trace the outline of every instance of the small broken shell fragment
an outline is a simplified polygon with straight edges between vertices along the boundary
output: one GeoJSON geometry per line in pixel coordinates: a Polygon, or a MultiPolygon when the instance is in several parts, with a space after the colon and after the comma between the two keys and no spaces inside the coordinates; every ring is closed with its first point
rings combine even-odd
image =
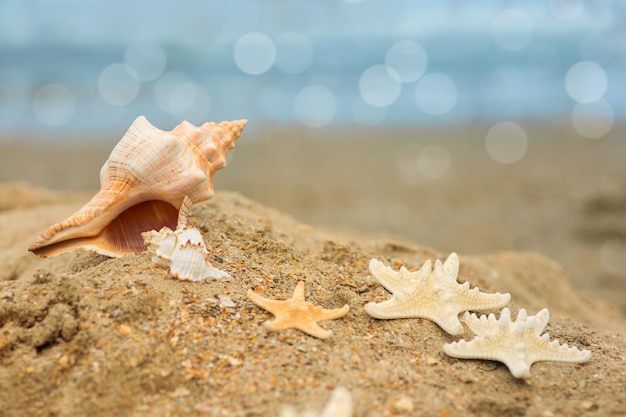
{"type": "Polygon", "coordinates": [[[152,260],[155,264],[169,268],[171,274],[174,278],[185,281],[201,281],[211,278],[218,279],[228,277],[227,273],[216,268],[209,262],[209,253],[204,243],[201,232],[193,226],[187,224],[186,216],[192,200],[185,196],[179,215],[177,228],[173,231],[165,226],[158,231],[150,231],[142,233],[142,237],[149,252],[153,255],[152,260]]]}
{"type": "MultiPolygon", "coordinates": [[[[354,410],[352,396],[349,390],[343,387],[336,387],[332,393],[330,400],[319,415],[319,417],[349,417],[353,416],[354,410]]],[[[281,412],[280,417],[296,417],[300,416],[314,417],[318,415],[311,412],[305,412],[299,415],[292,406],[285,406],[281,412]]]]}

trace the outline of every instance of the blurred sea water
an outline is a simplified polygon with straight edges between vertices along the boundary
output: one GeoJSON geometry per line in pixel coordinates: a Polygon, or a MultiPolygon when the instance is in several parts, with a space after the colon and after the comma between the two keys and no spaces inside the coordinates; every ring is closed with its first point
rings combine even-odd
{"type": "Polygon", "coordinates": [[[374,1],[186,1],[167,5],[145,0],[135,2],[62,0],[53,2],[5,0],[0,3],[0,138],[87,135],[97,137],[124,130],[140,113],[165,130],[185,119],[195,123],[247,117],[255,128],[274,124],[322,128],[326,126],[352,127],[437,125],[463,125],[475,122],[498,123],[550,122],[567,119],[582,137],[601,138],[626,114],[626,7],[619,1],[554,0],[550,1],[374,1]]]}

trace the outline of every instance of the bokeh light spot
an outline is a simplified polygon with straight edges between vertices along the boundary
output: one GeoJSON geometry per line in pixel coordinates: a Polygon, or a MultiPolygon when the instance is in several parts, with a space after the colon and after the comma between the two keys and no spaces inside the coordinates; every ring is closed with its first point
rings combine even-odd
{"type": "Polygon", "coordinates": [[[394,69],[399,76],[399,81],[406,83],[416,82],[425,73],[428,63],[428,56],[424,49],[418,44],[412,41],[404,40],[395,43],[387,50],[385,64],[394,69]]]}
{"type": "MultiPolygon", "coordinates": [[[[188,108],[184,112],[184,119],[189,121],[197,125],[204,123],[208,120],[210,120],[211,106],[212,101],[209,92],[203,87],[193,83],[193,100],[188,108]]],[[[172,96],[175,103],[177,94],[180,94],[181,90],[184,91],[184,89],[178,90],[172,96]]]]}
{"type": "Polygon", "coordinates": [[[422,149],[418,156],[417,165],[420,173],[425,177],[431,179],[439,179],[445,177],[451,169],[451,158],[447,149],[439,145],[429,145],[422,149]]]}
{"type": "Polygon", "coordinates": [[[169,106],[171,113],[177,114],[181,114],[190,109],[194,102],[196,97],[196,85],[192,83],[185,83],[180,85],[173,89],[171,93],[170,99],[169,106]]]}
{"type": "Polygon", "coordinates": [[[403,144],[398,147],[395,153],[396,169],[399,176],[407,185],[414,185],[424,181],[424,179],[421,175],[419,164],[419,155],[424,145],[411,141],[403,144]]]}
{"type": "Polygon", "coordinates": [[[425,31],[424,26],[418,23],[419,16],[405,16],[404,20],[403,20],[396,24],[394,28],[393,27],[392,39],[396,41],[401,41],[409,39],[423,40],[425,36],[425,31]]]}
{"type": "Polygon", "coordinates": [[[134,44],[127,49],[124,56],[124,63],[132,68],[140,81],[152,81],[159,77],[164,71],[167,61],[167,57],[163,48],[156,44],[134,44]]]}
{"type": "Polygon", "coordinates": [[[604,137],[611,131],[614,123],[614,112],[612,107],[604,98],[592,103],[578,103],[573,109],[571,117],[573,126],[578,133],[586,138],[597,139],[604,137]]]}
{"type": "Polygon", "coordinates": [[[601,247],[599,253],[599,260],[603,268],[609,272],[616,274],[624,274],[626,271],[626,243],[621,238],[616,238],[604,242],[601,247]]]}
{"type": "Polygon", "coordinates": [[[294,111],[297,118],[300,122],[310,127],[321,127],[326,125],[331,122],[335,115],[337,107],[335,97],[331,90],[321,85],[311,85],[302,89],[297,95],[294,102],[294,111]]]}
{"type": "Polygon", "coordinates": [[[312,64],[314,53],[314,49],[311,41],[305,34],[294,32],[286,32],[279,36],[276,41],[276,58],[275,65],[277,69],[287,74],[297,74],[306,70],[312,64]]]}
{"type": "Polygon", "coordinates": [[[394,103],[398,98],[401,92],[401,88],[400,77],[394,69],[387,66],[378,64],[367,68],[362,74],[359,80],[359,90],[361,98],[367,103],[376,107],[386,107],[394,103]]]}
{"type": "Polygon", "coordinates": [[[491,127],[487,133],[486,138],[486,150],[490,157],[497,162],[503,164],[512,164],[522,159],[526,152],[528,147],[528,138],[524,129],[517,123],[507,121],[498,123],[491,127]]]}
{"type": "Polygon", "coordinates": [[[419,184],[427,180],[434,180],[443,178],[448,174],[451,168],[452,162],[450,155],[447,149],[439,145],[431,145],[423,146],[423,144],[412,142],[407,142],[399,147],[396,152],[396,168],[400,176],[406,184],[411,185],[419,184]]]}
{"type": "Polygon", "coordinates": [[[70,120],[74,114],[75,110],[75,101],[73,93],[66,86],[58,84],[47,84],[38,89],[33,98],[33,110],[38,120],[49,126],[59,126],[64,124],[70,120]]]}
{"type": "Polygon", "coordinates": [[[518,51],[523,49],[528,46],[532,38],[534,29],[532,21],[526,12],[516,9],[506,9],[496,14],[491,22],[491,36],[497,46],[503,50],[508,51],[518,51]]]}
{"type": "Polygon", "coordinates": [[[154,86],[153,91],[154,99],[159,108],[171,114],[178,115],[189,109],[193,104],[195,100],[196,90],[196,86],[190,78],[182,72],[167,72],[157,80],[154,86]]]}
{"type": "Polygon", "coordinates": [[[415,97],[417,104],[422,111],[428,114],[436,116],[448,113],[456,104],[458,97],[457,88],[455,83],[451,78],[444,74],[438,73],[429,73],[424,76],[417,82],[415,90],[415,97]]]}
{"type": "Polygon", "coordinates": [[[565,78],[565,88],[570,97],[580,103],[591,103],[598,100],[603,96],[607,89],[608,85],[607,75],[602,67],[596,63],[589,61],[583,61],[575,64],[567,71],[565,78]]]}
{"type": "Polygon", "coordinates": [[[273,41],[265,34],[258,32],[252,32],[243,35],[237,40],[234,46],[233,58],[238,68],[244,73],[252,75],[259,75],[265,73],[274,65],[276,58],[276,48],[273,41]]]}
{"type": "Polygon", "coordinates": [[[124,106],[132,102],[138,95],[140,88],[140,83],[136,74],[132,68],[125,64],[119,63],[107,66],[101,73],[98,79],[98,88],[100,96],[108,103],[119,106],[124,106]]]}

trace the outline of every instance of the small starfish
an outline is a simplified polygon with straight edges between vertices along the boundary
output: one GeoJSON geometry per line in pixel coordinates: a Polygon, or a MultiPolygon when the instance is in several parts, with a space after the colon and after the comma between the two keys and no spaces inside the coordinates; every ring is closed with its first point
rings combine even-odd
{"type": "Polygon", "coordinates": [[[459,285],[457,278],[459,267],[459,260],[457,254],[452,252],[443,264],[436,259],[434,271],[430,259],[417,271],[412,273],[403,266],[398,273],[375,259],[370,260],[369,268],[372,275],[377,281],[393,294],[392,298],[382,303],[370,303],[365,306],[366,313],[373,317],[381,319],[410,318],[420,317],[434,321],[446,332],[452,334],[461,334],[464,330],[458,318],[459,313],[470,310],[487,310],[502,307],[510,301],[510,294],[492,294],[480,292],[478,288],[469,289],[469,281],[459,285]]]}
{"type": "Polygon", "coordinates": [[[549,318],[549,313],[547,309],[540,310],[535,316],[528,316],[526,310],[520,309],[516,320],[512,322],[509,309],[504,308],[498,321],[492,313],[487,317],[483,315],[479,318],[473,314],[465,313],[463,320],[477,336],[467,343],[464,339],[443,346],[444,352],[452,357],[471,359],[482,359],[498,361],[504,363],[515,378],[525,378],[530,377],[530,368],[533,363],[540,361],[555,361],[580,363],[589,360],[591,356],[591,352],[587,350],[580,350],[576,347],[570,347],[566,344],[560,345],[557,340],[550,341],[548,333],[541,334],[546,328],[549,318]]]}
{"type": "MultiPolygon", "coordinates": [[[[341,387],[337,387],[333,392],[331,398],[319,416],[320,417],[351,417],[353,414],[353,406],[352,397],[349,391],[345,388],[341,387]]],[[[293,407],[285,407],[281,414],[281,417],[298,417],[298,414],[293,407]]],[[[301,417],[315,417],[315,414],[309,413],[302,413],[301,417]]]]}
{"type": "Polygon", "coordinates": [[[267,299],[259,295],[252,290],[248,290],[247,297],[258,306],[270,312],[275,316],[274,320],[265,322],[265,327],[272,331],[289,328],[296,328],[312,336],[322,339],[328,338],[332,335],[332,331],[321,328],[316,322],[337,319],[347,314],[350,307],[346,304],[341,308],[328,310],[304,300],[304,282],[302,281],[297,284],[292,298],[285,300],[273,300],[267,299]]]}

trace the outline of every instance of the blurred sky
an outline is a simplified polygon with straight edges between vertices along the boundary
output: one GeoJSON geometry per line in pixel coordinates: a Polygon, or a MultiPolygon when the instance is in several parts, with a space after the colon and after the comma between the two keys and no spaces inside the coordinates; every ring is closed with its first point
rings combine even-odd
{"type": "Polygon", "coordinates": [[[228,0],[189,0],[170,2],[150,0],[0,0],[0,141],[10,137],[81,135],[102,136],[125,129],[141,113],[159,127],[169,129],[184,119],[196,123],[247,117],[252,129],[272,124],[304,125],[312,128],[435,125],[461,125],[479,121],[493,125],[491,135],[526,138],[522,122],[567,120],[581,137],[604,138],[621,118],[626,118],[626,2],[618,0],[509,0],[376,0],[228,0]]]}

